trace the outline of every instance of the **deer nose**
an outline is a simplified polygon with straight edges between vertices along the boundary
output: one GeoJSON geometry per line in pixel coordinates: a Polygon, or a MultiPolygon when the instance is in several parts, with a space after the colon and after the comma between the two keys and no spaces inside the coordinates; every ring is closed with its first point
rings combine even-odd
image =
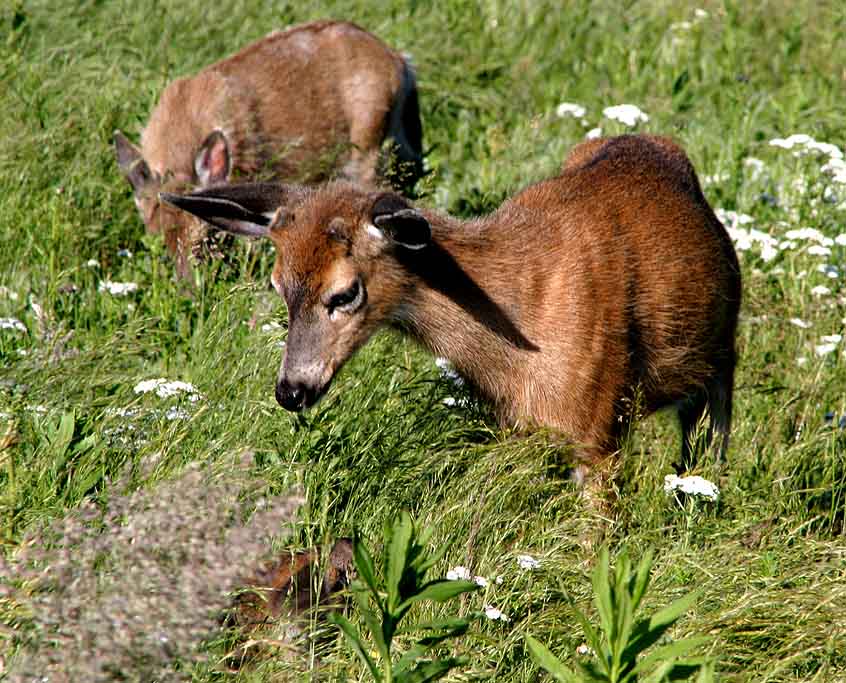
{"type": "Polygon", "coordinates": [[[276,399],[280,406],[289,411],[298,412],[305,408],[306,388],[303,384],[292,384],[285,381],[281,381],[276,385],[275,394],[276,399]]]}

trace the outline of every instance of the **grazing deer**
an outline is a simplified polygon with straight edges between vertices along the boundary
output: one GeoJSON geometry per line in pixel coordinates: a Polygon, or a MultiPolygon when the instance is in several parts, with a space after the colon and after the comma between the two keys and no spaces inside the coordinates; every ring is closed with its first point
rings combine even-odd
{"type": "Polygon", "coordinates": [[[201,246],[207,232],[201,223],[158,202],[158,191],[181,192],[222,183],[264,179],[316,182],[336,173],[363,184],[373,184],[385,177],[397,186],[410,186],[422,173],[422,136],[414,72],[406,60],[367,31],[347,22],[320,21],[273,33],[192,77],[176,80],[165,89],[141,136],[141,149],[134,147],[120,131],[115,131],[114,142],[119,167],[132,186],[136,205],[149,232],[161,232],[181,274],[190,272],[188,257],[201,246]]]}
{"type": "Polygon", "coordinates": [[[395,324],[451,363],[495,408],[501,423],[524,428],[543,426],[560,431],[578,444],[583,460],[580,475],[618,449],[635,404],[646,413],[675,404],[682,424],[682,466],[691,465],[691,438],[707,407],[711,416],[706,440],[717,434],[721,453],[728,445],[735,360],[734,340],[741,295],[740,269],[730,238],[706,201],[689,160],[676,144],[664,138],[626,135],[578,146],[560,175],[528,187],[486,217],[465,221],[414,206],[395,193],[362,189],[340,181],[318,189],[268,184],[219,187],[186,196],[162,196],[166,200],[229,232],[271,238],[277,252],[272,282],[287,304],[289,320],[287,351],[277,379],[276,398],[284,408],[298,412],[319,400],[342,365],[383,323],[395,324]]]}

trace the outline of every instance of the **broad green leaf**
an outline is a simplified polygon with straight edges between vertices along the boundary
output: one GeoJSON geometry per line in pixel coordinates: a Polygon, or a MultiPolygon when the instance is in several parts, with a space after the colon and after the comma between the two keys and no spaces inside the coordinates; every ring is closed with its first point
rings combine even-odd
{"type": "Polygon", "coordinates": [[[480,589],[474,582],[461,580],[454,581],[443,579],[438,579],[424,585],[419,592],[405,600],[396,610],[396,614],[403,614],[414,603],[424,600],[432,600],[438,602],[443,602],[463,593],[474,591],[480,589]]]}
{"type": "Polygon", "coordinates": [[[466,664],[466,658],[449,658],[425,662],[421,662],[413,669],[394,676],[394,680],[398,683],[429,683],[440,679],[452,669],[456,666],[466,664]]]}
{"type": "Polygon", "coordinates": [[[333,613],[328,616],[329,621],[339,627],[346,638],[351,647],[358,655],[371,674],[374,680],[379,683],[383,680],[382,674],[376,667],[368,653],[358,631],[355,626],[344,617],[337,613],[333,613]]]}
{"type": "Polygon", "coordinates": [[[367,585],[380,608],[384,610],[379,597],[379,591],[372,558],[365,544],[361,540],[359,535],[356,531],[353,535],[353,555],[355,567],[358,574],[364,581],[367,585]]]}
{"type": "Polygon", "coordinates": [[[645,650],[660,639],[663,635],[683,613],[688,610],[701,594],[698,590],[680,599],[653,615],[649,619],[638,622],[624,656],[632,656],[645,650]]]}
{"type": "Polygon", "coordinates": [[[697,590],[681,598],[654,614],[650,619],[650,630],[657,628],[670,626],[681,616],[702,596],[702,590],[697,590]]]}
{"type": "Polygon", "coordinates": [[[612,601],[611,593],[612,589],[609,579],[609,555],[607,547],[603,546],[593,577],[594,598],[598,609],[601,627],[609,641],[613,641],[614,631],[612,601]]]}
{"type": "Polygon", "coordinates": [[[551,653],[551,651],[529,634],[525,634],[524,637],[531,656],[537,665],[545,670],[557,680],[562,683],[582,683],[581,679],[573,671],[569,669],[551,653]]]}
{"type": "Polygon", "coordinates": [[[377,615],[370,606],[369,601],[370,592],[364,588],[362,584],[356,582],[352,587],[352,592],[357,604],[359,612],[363,619],[375,642],[376,647],[382,659],[386,661],[390,659],[390,653],[389,640],[386,639],[383,629],[383,624],[377,615]]]}
{"type": "Polygon", "coordinates": [[[707,636],[699,636],[676,641],[659,647],[655,649],[648,655],[639,660],[632,671],[633,676],[638,676],[648,671],[653,667],[661,663],[671,662],[683,656],[691,650],[710,642],[711,638],[707,636]]]}
{"type": "Polygon", "coordinates": [[[423,638],[413,645],[396,663],[394,667],[395,672],[408,670],[432,648],[446,640],[462,635],[466,632],[466,625],[465,627],[451,630],[447,632],[423,638]]]}
{"type": "Polygon", "coordinates": [[[634,578],[631,592],[632,598],[632,608],[636,611],[639,607],[649,583],[653,561],[653,551],[650,549],[642,558],[638,566],[636,574],[634,578]]]}
{"type": "Polygon", "coordinates": [[[407,567],[407,562],[414,529],[410,515],[404,511],[393,525],[390,534],[390,539],[387,549],[386,583],[387,595],[387,610],[396,615],[398,606],[403,596],[400,595],[400,585],[407,567]]]}

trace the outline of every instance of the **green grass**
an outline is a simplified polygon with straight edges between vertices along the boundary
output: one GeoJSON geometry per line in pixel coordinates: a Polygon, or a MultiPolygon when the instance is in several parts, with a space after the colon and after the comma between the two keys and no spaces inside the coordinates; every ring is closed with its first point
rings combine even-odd
{"type": "MultiPolygon", "coordinates": [[[[566,664],[584,641],[566,596],[591,616],[590,576],[595,550],[585,541],[601,523],[562,475],[561,451],[550,434],[517,439],[499,429],[484,406],[448,407],[442,399],[458,395],[424,353],[394,333],[382,333],[343,370],[326,399],[305,415],[285,414],[272,398],[282,332],[261,332],[262,323],[284,320],[284,307],[267,286],[273,256],[265,249],[240,245],[235,263],[205,268],[192,291],[177,280],[158,240],[146,237],[111,149],[111,133],[119,127],[135,138],[164,85],[283,25],[329,16],[353,20],[412,56],[417,68],[430,175],[422,184],[423,202],[464,216],[487,211],[522,186],[553,173],[589,127],[554,114],[559,102],[585,105],[587,123],[611,135],[626,128],[601,117],[603,107],[633,102],[651,117],[637,129],[673,135],[685,146],[701,176],[718,176],[704,188],[712,205],[754,216],[754,228],[783,238],[787,230],[812,226],[832,238],[846,231],[846,188],[828,181],[819,156],[797,158],[768,140],[801,132],[838,145],[846,141],[846,102],[843,98],[846,10],[837,2],[706,3],[701,19],[685,2],[504,1],[239,3],[14,0],[0,7],[0,318],[17,317],[29,331],[0,330],[0,537],[6,557],[17,554],[28,530],[66,515],[88,500],[103,503],[128,465],[136,469],[133,486],[149,493],[196,461],[225,472],[232,455],[248,449],[256,454],[248,476],[276,496],[299,484],[306,499],[292,541],[300,547],[327,542],[356,528],[374,543],[385,521],[405,508],[449,550],[434,576],[460,563],[501,582],[465,599],[463,610],[495,604],[511,621],[484,621],[457,642],[454,653],[471,661],[449,680],[531,681],[544,679],[527,654],[522,634],[530,632],[566,664]],[[167,421],[162,412],[173,402],[132,392],[136,382],[157,377],[192,382],[204,398],[181,405],[191,418],[167,421]],[[117,299],[97,290],[101,279],[138,282],[139,292],[117,299]],[[542,561],[537,571],[520,571],[515,558],[524,552],[542,561]],[[751,156],[765,163],[759,177],[743,161],[751,156]],[[72,435],[60,427],[61,416],[74,412],[72,435]]],[[[615,557],[626,547],[635,559],[652,547],[655,573],[645,608],[652,611],[699,587],[703,596],[673,630],[673,636],[710,635],[719,678],[728,681],[846,681],[846,429],[836,426],[846,411],[846,342],[821,358],[813,351],[823,335],[843,334],[846,326],[846,245],[835,244],[829,257],[807,254],[804,241],[764,262],[757,247],[741,253],[744,293],[732,443],[727,463],[705,457],[698,472],[721,486],[719,503],[677,502],[661,489],[680,448],[674,416],[660,415],[641,422],[621,456],[620,502],[605,531],[615,557]],[[823,262],[841,267],[834,280],[816,270],[823,262]],[[807,330],[788,323],[793,317],[813,324],[807,330]]],[[[319,670],[316,658],[264,658],[235,676],[240,680],[277,681],[319,670]]],[[[356,656],[335,638],[320,662],[325,680],[367,680],[356,656]]],[[[1,640],[7,665],[32,614],[0,594],[1,640]]],[[[228,645],[212,643],[210,663],[195,665],[194,681],[226,679],[216,664],[228,645]]]]}

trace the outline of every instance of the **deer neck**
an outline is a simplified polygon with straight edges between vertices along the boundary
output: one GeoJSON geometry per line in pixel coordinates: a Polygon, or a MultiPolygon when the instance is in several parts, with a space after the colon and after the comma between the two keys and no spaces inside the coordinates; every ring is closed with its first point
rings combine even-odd
{"type": "Polygon", "coordinates": [[[490,388],[500,383],[499,370],[507,371],[521,353],[536,351],[537,347],[521,330],[519,294],[520,284],[514,280],[514,273],[503,256],[507,248],[498,237],[496,224],[489,219],[464,222],[429,216],[433,232],[433,242],[425,249],[410,255],[403,264],[410,276],[409,294],[397,317],[397,322],[436,355],[446,357],[470,380],[488,393],[497,393],[490,388]]]}

